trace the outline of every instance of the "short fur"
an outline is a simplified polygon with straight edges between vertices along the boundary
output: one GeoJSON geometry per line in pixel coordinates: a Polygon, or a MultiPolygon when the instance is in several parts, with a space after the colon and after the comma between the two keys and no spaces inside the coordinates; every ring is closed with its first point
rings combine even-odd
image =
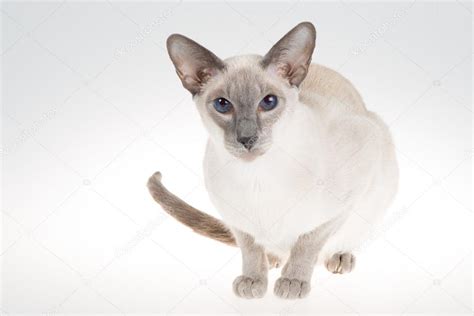
{"type": "Polygon", "coordinates": [[[285,261],[281,276],[274,285],[274,294],[285,299],[303,298],[309,293],[314,265],[321,261],[332,273],[347,273],[354,268],[355,258],[354,254],[366,235],[381,218],[395,195],[398,183],[398,168],[389,130],[377,115],[367,110],[359,94],[348,80],[333,70],[310,63],[315,45],[316,32],[312,23],[304,22],[294,28],[272,47],[265,56],[247,55],[221,60],[205,48],[181,35],[172,35],[168,40],[169,53],[184,87],[190,91],[209,135],[204,164],[205,184],[211,199],[223,218],[223,222],[197,210],[170,193],[161,185],[161,176],[156,174],[149,179],[149,189],[155,199],[167,212],[198,233],[229,244],[237,244],[242,250],[243,273],[233,283],[234,292],[241,298],[262,298],[267,288],[267,272],[270,267],[285,261]],[[265,111],[258,104],[268,94],[278,97],[278,104],[273,110],[265,111]],[[231,102],[232,108],[226,113],[217,112],[213,105],[215,98],[225,98],[231,102]],[[242,135],[252,139],[252,146],[245,146],[239,139],[242,135]]]}
{"type": "Polygon", "coordinates": [[[194,208],[177,197],[167,190],[161,183],[161,173],[157,172],[148,180],[148,187],[151,194],[155,201],[161,205],[164,210],[184,225],[191,227],[195,232],[232,246],[236,246],[235,238],[227,227],[219,220],[194,208]]]}

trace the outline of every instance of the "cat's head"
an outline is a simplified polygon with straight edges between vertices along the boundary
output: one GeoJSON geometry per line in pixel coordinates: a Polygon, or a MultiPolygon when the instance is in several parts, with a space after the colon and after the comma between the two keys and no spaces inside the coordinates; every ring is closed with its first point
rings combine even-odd
{"type": "Polygon", "coordinates": [[[205,48],[188,38],[178,34],[171,35],[167,41],[168,52],[184,87],[190,91],[211,138],[221,144],[233,155],[244,160],[252,160],[263,154],[272,146],[272,129],[285,118],[285,114],[291,112],[291,105],[297,104],[299,86],[307,74],[315,44],[316,32],[314,26],[308,21],[297,25],[275,44],[265,56],[251,55],[234,57],[222,60],[205,48]]]}

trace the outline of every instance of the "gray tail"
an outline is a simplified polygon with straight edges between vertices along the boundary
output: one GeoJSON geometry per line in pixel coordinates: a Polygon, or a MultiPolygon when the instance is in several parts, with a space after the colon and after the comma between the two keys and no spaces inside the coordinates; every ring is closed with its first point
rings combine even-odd
{"type": "Polygon", "coordinates": [[[161,205],[164,210],[181,223],[191,228],[195,232],[199,234],[232,246],[236,246],[235,238],[231,232],[222,221],[203,212],[191,206],[167,190],[160,181],[162,177],[160,172],[155,172],[149,179],[147,185],[150,193],[156,202],[161,205]]]}

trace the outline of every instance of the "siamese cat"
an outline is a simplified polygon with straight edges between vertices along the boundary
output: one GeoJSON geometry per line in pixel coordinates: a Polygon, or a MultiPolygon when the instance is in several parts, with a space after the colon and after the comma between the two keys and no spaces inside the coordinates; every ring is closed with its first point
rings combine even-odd
{"type": "Polygon", "coordinates": [[[302,22],[292,29],[272,47],[266,55],[244,55],[223,60],[202,46],[182,35],[172,34],[167,41],[168,52],[183,86],[191,93],[209,136],[204,161],[205,184],[210,198],[224,220],[219,220],[190,206],[168,191],[161,183],[161,175],[158,171],[149,179],[148,187],[152,196],[170,215],[199,233],[222,242],[240,247],[242,254],[242,274],[233,281],[233,290],[237,296],[250,299],[263,297],[268,287],[268,269],[284,263],[280,277],[274,285],[274,295],[286,299],[304,298],[310,292],[313,269],[316,263],[323,263],[330,272],[341,274],[350,272],[355,266],[355,252],[382,216],[396,194],[398,179],[398,169],[393,145],[388,128],[376,114],[367,110],[361,97],[349,81],[335,71],[311,62],[317,32],[310,22],[302,22]]]}

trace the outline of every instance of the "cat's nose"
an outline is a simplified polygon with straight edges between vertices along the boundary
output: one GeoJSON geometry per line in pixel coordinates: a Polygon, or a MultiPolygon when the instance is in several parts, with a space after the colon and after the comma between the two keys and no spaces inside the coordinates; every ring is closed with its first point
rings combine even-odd
{"type": "Polygon", "coordinates": [[[258,137],[257,136],[254,136],[250,137],[238,137],[237,140],[240,143],[248,150],[250,150],[254,145],[257,140],[258,137]]]}

